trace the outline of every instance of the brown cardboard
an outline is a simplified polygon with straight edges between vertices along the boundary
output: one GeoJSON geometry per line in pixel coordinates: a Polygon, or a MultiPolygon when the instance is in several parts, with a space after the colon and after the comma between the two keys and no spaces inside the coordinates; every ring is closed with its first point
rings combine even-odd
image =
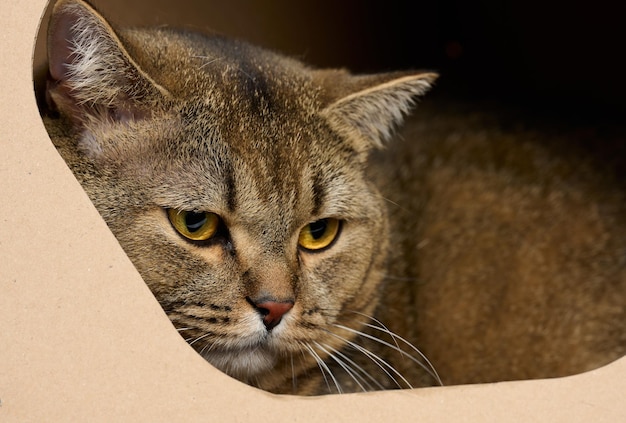
{"type": "Polygon", "coordinates": [[[46,0],[20,0],[0,4],[0,91],[1,95],[0,188],[0,422],[113,421],[360,421],[524,421],[611,422],[626,421],[626,357],[597,371],[561,379],[311,398],[280,397],[261,392],[228,378],[202,360],[176,332],[50,142],[39,117],[33,90],[32,67],[34,40],[46,0]]]}

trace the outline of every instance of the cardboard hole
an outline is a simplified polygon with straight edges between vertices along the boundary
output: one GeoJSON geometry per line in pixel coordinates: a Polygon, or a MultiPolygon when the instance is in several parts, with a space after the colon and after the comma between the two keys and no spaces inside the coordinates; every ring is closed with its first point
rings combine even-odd
{"type": "MultiPolygon", "coordinates": [[[[37,90],[40,93],[38,97],[41,103],[42,96],[41,94],[43,87],[42,82],[43,68],[38,63],[42,62],[42,57],[46,55],[41,52],[46,50],[41,41],[43,37],[39,37],[35,51],[35,78],[37,90]]],[[[131,9],[137,11],[136,17],[131,14],[126,14],[124,19],[128,21],[127,24],[135,24],[154,23],[155,20],[160,21],[163,17],[147,17],[141,13],[142,7],[137,7],[137,9],[131,9]]],[[[199,14],[191,13],[191,16],[181,18],[181,20],[198,18],[199,14]]],[[[114,2],[109,6],[113,10],[117,7],[114,2]]],[[[115,13],[111,11],[107,15],[112,15],[115,13]]],[[[199,23],[198,26],[204,25],[203,23],[199,23]]],[[[42,29],[46,26],[43,24],[42,29]]],[[[164,13],[164,17],[168,14],[164,13]]]]}

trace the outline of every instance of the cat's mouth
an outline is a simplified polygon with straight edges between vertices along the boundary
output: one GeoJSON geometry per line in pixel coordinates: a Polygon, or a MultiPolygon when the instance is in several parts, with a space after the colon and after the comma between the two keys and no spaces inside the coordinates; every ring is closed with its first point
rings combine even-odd
{"type": "Polygon", "coordinates": [[[200,351],[201,355],[215,367],[229,375],[241,380],[246,380],[251,377],[255,377],[274,368],[279,358],[285,351],[285,342],[281,335],[286,329],[285,321],[269,332],[263,325],[256,322],[252,333],[248,336],[239,336],[231,342],[222,340],[222,345],[214,344],[212,348],[206,348],[200,351]]]}

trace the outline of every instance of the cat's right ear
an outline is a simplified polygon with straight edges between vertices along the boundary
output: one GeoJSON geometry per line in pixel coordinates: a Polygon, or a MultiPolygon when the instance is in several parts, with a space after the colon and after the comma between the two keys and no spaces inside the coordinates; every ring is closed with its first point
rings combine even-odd
{"type": "Polygon", "coordinates": [[[94,121],[120,121],[136,119],[150,113],[150,106],[155,104],[161,98],[168,95],[167,91],[145,74],[130,56],[115,32],[104,18],[88,4],[80,0],[60,0],[55,6],[51,17],[48,36],[49,77],[47,91],[47,98],[50,107],[57,110],[70,119],[75,125],[82,126],[94,121]]]}
{"type": "Polygon", "coordinates": [[[343,70],[322,70],[314,72],[314,77],[322,89],[320,99],[325,106],[321,112],[332,128],[352,142],[358,151],[366,153],[373,148],[382,148],[414,106],[418,98],[428,91],[438,76],[435,72],[400,72],[358,76],[354,76],[343,70]]]}

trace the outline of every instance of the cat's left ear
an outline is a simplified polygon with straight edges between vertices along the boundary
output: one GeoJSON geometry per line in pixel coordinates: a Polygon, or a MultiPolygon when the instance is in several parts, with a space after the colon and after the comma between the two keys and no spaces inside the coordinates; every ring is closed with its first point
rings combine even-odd
{"type": "Polygon", "coordinates": [[[382,148],[384,144],[393,134],[395,129],[402,124],[404,118],[413,108],[418,98],[427,92],[438,77],[436,73],[429,72],[419,73],[394,73],[360,76],[352,76],[343,71],[319,71],[315,77],[323,88],[323,101],[328,104],[322,111],[322,115],[326,118],[332,128],[352,141],[361,150],[368,151],[372,148],[382,148]]]}

